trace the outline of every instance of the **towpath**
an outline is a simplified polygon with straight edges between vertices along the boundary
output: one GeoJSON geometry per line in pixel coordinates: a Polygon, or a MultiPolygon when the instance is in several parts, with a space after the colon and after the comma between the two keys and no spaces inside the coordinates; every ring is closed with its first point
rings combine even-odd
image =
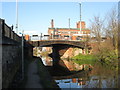
{"type": "Polygon", "coordinates": [[[25,88],[42,88],[42,86],[40,82],[40,77],[38,71],[38,66],[37,68],[38,64],[37,66],[38,60],[35,60],[31,62],[28,66],[27,78],[27,82],[25,86],[25,88]]]}

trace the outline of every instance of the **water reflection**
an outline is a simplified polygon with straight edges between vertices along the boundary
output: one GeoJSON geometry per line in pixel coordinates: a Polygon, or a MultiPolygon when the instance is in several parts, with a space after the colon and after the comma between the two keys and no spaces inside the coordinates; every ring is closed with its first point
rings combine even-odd
{"type": "Polygon", "coordinates": [[[53,61],[52,58],[48,57],[41,57],[44,65],[47,66],[52,66],[53,65],[53,61]]]}
{"type": "MultiPolygon", "coordinates": [[[[92,71],[91,71],[86,75],[80,76],[82,75],[78,73],[75,77],[75,75],[72,75],[72,77],[68,76],[70,77],[66,76],[55,76],[55,77],[53,76],[54,79],[61,89],[66,88],[118,88],[118,79],[117,72],[114,71],[116,70],[111,70],[99,64],[95,64],[97,65],[94,65],[94,67],[92,71]]],[[[48,57],[42,57],[43,62],[45,66],[52,66],[53,64],[52,58],[48,57]]]]}
{"type": "Polygon", "coordinates": [[[91,77],[89,78],[91,79],[87,78],[77,78],[67,79],[55,80],[57,84],[58,84],[60,88],[117,88],[115,84],[116,81],[111,77],[112,78],[107,78],[107,79],[99,77],[100,76],[93,76],[91,77]]]}
{"type": "MultiPolygon", "coordinates": [[[[71,76],[75,76],[74,77],[69,77],[69,79],[67,75],[65,79],[65,75],[63,79],[59,77],[57,78],[55,78],[55,80],[58,84],[60,88],[118,88],[118,79],[117,70],[115,73],[115,70],[111,70],[107,68],[106,68],[103,66],[96,64],[98,65],[95,65],[93,70],[88,73],[87,75],[80,75],[82,74],[75,75],[77,74],[71,76]],[[66,83],[66,79],[67,81],[69,83],[66,83]],[[61,80],[58,79],[60,78],[61,80]]],[[[82,73],[81,71],[80,73],[82,73]]]]}
{"type": "Polygon", "coordinates": [[[81,78],[73,78],[71,79],[66,79],[60,80],[56,80],[57,84],[62,88],[84,88],[82,87],[86,85],[86,81],[81,78]]]}
{"type": "Polygon", "coordinates": [[[81,88],[80,84],[79,86],[78,83],[72,83],[72,79],[64,79],[62,80],[56,80],[56,81],[60,87],[61,88],[81,88]]]}

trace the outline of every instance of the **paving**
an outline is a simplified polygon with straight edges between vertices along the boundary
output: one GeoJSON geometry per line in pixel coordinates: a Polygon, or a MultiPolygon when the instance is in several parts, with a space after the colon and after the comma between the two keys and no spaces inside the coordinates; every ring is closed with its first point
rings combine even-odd
{"type": "Polygon", "coordinates": [[[37,62],[39,61],[35,60],[29,64],[28,67],[27,78],[27,82],[25,88],[42,88],[42,86],[40,82],[40,77],[38,72],[38,68],[37,65],[38,67],[37,62]]]}

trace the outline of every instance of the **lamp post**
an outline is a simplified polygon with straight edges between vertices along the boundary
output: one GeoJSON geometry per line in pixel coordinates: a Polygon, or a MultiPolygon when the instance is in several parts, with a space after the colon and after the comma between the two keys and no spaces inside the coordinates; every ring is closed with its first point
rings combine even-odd
{"type": "Polygon", "coordinates": [[[70,34],[70,17],[69,20],[69,41],[71,39],[70,34]]]}
{"type": "Polygon", "coordinates": [[[42,40],[42,33],[40,33],[40,40],[42,40]]]}
{"type": "Polygon", "coordinates": [[[22,32],[22,81],[24,78],[24,29],[22,32]]]}
{"type": "Polygon", "coordinates": [[[18,35],[18,0],[16,0],[16,32],[18,35]]]}
{"type": "Polygon", "coordinates": [[[53,38],[54,40],[55,38],[55,31],[56,31],[54,27],[53,38]]]}
{"type": "Polygon", "coordinates": [[[80,34],[81,32],[81,2],[79,3],[80,7],[80,34]]]}

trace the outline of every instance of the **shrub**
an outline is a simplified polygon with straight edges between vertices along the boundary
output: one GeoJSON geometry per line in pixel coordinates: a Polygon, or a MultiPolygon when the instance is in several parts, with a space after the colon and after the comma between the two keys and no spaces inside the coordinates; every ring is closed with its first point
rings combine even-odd
{"type": "Polygon", "coordinates": [[[107,48],[101,48],[99,52],[99,53],[96,54],[96,56],[97,56],[99,61],[103,64],[107,64],[107,65],[112,67],[113,69],[113,67],[117,68],[118,62],[118,56],[114,50],[111,50],[107,48]]]}

